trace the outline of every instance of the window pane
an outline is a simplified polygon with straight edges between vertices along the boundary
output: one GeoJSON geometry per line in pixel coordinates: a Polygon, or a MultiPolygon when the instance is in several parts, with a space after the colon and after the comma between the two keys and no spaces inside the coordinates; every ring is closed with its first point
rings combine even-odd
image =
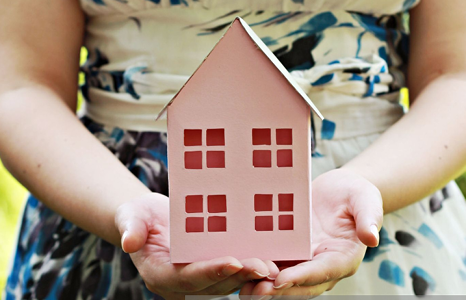
{"type": "Polygon", "coordinates": [[[279,203],[279,211],[293,211],[293,194],[280,194],[278,195],[279,203]]]}
{"type": "Polygon", "coordinates": [[[202,169],[202,152],[200,151],[194,151],[192,152],[185,152],[185,168],[188,169],[202,169]]]}
{"type": "Polygon", "coordinates": [[[273,231],[273,217],[271,216],[256,216],[255,219],[255,230],[258,231],[273,231]]]}
{"type": "Polygon", "coordinates": [[[293,230],[293,215],[280,215],[279,218],[279,230],[293,230]]]}
{"type": "Polygon", "coordinates": [[[226,217],[209,217],[208,220],[208,231],[211,232],[226,232],[226,217]]]}
{"type": "Polygon", "coordinates": [[[184,145],[187,146],[198,146],[202,145],[202,130],[200,129],[188,129],[184,130],[184,145]]]}
{"type": "Polygon", "coordinates": [[[226,200],[226,195],[209,195],[208,198],[208,212],[211,213],[220,213],[225,212],[227,211],[226,200]]]}
{"type": "Polygon", "coordinates": [[[225,152],[223,151],[207,151],[207,168],[225,168],[225,152]]]}
{"type": "Polygon", "coordinates": [[[254,195],[254,210],[257,211],[272,211],[272,205],[273,195],[265,194],[258,194],[254,195]]]}
{"type": "Polygon", "coordinates": [[[207,146],[223,146],[225,145],[224,130],[225,129],[207,129],[206,133],[207,139],[207,146]]]}
{"type": "Polygon", "coordinates": [[[203,196],[201,195],[188,195],[190,196],[186,196],[186,212],[189,213],[199,213],[203,212],[203,196]]]}
{"type": "Polygon", "coordinates": [[[292,129],[276,129],[276,135],[277,145],[292,145],[292,129]]]}
{"type": "Polygon", "coordinates": [[[253,153],[253,166],[256,167],[271,167],[271,151],[269,150],[254,150],[253,153]]]}
{"type": "Polygon", "coordinates": [[[203,232],[204,230],[204,218],[202,217],[189,217],[187,218],[186,219],[186,232],[203,232]]]}
{"type": "Polygon", "coordinates": [[[252,129],[252,139],[253,145],[271,145],[271,129],[252,129]]]}
{"type": "Polygon", "coordinates": [[[277,166],[280,167],[292,167],[293,165],[292,150],[290,149],[287,149],[283,150],[277,150],[277,166]]]}

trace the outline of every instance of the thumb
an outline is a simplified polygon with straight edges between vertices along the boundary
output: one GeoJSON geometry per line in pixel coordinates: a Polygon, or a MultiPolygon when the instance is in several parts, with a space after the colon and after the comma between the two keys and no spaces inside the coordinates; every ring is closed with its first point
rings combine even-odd
{"type": "Polygon", "coordinates": [[[147,239],[148,233],[148,228],[144,219],[140,216],[144,215],[144,212],[139,211],[130,203],[125,203],[118,208],[115,218],[115,222],[120,234],[121,238],[121,246],[124,252],[131,253],[139,251],[145,244],[147,239]]]}
{"type": "Polygon", "coordinates": [[[350,200],[352,209],[352,213],[356,224],[357,235],[360,241],[369,247],[376,247],[379,243],[379,230],[381,229],[383,221],[383,204],[381,195],[379,191],[375,186],[368,182],[359,187],[357,192],[352,194],[350,200]]]}

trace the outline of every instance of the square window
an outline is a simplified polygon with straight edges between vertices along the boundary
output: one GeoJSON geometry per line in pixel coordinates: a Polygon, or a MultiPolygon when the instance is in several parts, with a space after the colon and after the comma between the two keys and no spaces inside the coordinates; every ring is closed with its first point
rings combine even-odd
{"type": "Polygon", "coordinates": [[[224,146],[225,144],[224,129],[207,129],[206,133],[207,139],[206,143],[208,147],[209,146],[224,146]]]}
{"type": "Polygon", "coordinates": [[[273,207],[272,206],[273,195],[265,194],[258,194],[254,195],[254,209],[256,212],[259,211],[272,211],[273,207]]]}
{"type": "Polygon", "coordinates": [[[271,129],[252,129],[252,139],[253,145],[271,145],[271,129]]]}
{"type": "Polygon", "coordinates": [[[271,151],[269,150],[253,150],[253,166],[256,167],[271,167],[271,151]]]}
{"type": "Polygon", "coordinates": [[[202,130],[200,129],[185,129],[184,132],[184,145],[187,146],[201,146],[202,144],[202,130]]]}
{"type": "Polygon", "coordinates": [[[277,150],[277,166],[280,167],[292,167],[293,165],[292,150],[290,149],[286,149],[282,150],[277,150]]]}
{"type": "Polygon", "coordinates": [[[200,151],[196,151],[188,152],[189,151],[185,152],[185,168],[188,169],[202,169],[202,152],[200,151]]]}
{"type": "Polygon", "coordinates": [[[186,213],[202,213],[203,211],[203,196],[201,195],[188,195],[190,196],[186,196],[186,201],[185,205],[186,213]]]}
{"type": "Polygon", "coordinates": [[[255,219],[255,230],[258,231],[273,231],[273,216],[256,216],[255,219]]]}
{"type": "Polygon", "coordinates": [[[209,217],[208,220],[208,231],[211,232],[226,232],[226,217],[209,217]]]}
{"type": "Polygon", "coordinates": [[[293,211],[293,194],[280,194],[278,195],[279,203],[279,211],[293,211]]]}
{"type": "Polygon", "coordinates": [[[280,215],[279,218],[279,230],[293,230],[293,215],[280,215]]]}
{"type": "Polygon", "coordinates": [[[203,232],[204,230],[204,218],[202,217],[189,217],[187,218],[186,219],[186,232],[203,232]]]}
{"type": "Polygon", "coordinates": [[[227,211],[226,200],[226,195],[210,195],[207,197],[208,201],[208,212],[211,213],[222,213],[227,211]]]}
{"type": "Polygon", "coordinates": [[[207,168],[225,168],[225,152],[223,151],[207,151],[207,168]]]}
{"type": "Polygon", "coordinates": [[[277,145],[292,145],[292,129],[276,129],[276,139],[277,145]]]}

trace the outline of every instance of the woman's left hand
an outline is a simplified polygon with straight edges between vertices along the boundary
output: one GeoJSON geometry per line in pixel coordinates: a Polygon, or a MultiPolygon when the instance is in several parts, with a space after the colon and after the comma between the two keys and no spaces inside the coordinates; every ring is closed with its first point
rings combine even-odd
{"type": "Polygon", "coordinates": [[[363,259],[367,246],[374,247],[378,245],[379,239],[378,232],[382,226],[383,216],[382,198],[378,189],[371,183],[363,177],[345,168],[341,168],[323,174],[314,180],[312,186],[313,203],[312,212],[313,251],[314,255],[312,261],[281,263],[281,271],[274,281],[248,282],[241,290],[242,299],[249,299],[248,295],[304,295],[306,300],[311,296],[315,296],[333,288],[338,281],[355,273],[363,259]]]}

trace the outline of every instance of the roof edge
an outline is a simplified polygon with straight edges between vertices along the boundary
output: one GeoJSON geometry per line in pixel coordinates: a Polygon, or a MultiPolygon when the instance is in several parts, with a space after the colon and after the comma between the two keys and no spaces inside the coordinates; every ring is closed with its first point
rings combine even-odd
{"type": "Polygon", "coordinates": [[[225,34],[231,27],[236,20],[238,20],[249,36],[252,40],[282,74],[296,91],[305,101],[317,115],[322,121],[324,118],[320,112],[307,95],[296,82],[291,75],[282,64],[245,21],[241,17],[237,16],[216,44],[195,71],[186,82],[175,95],[164,107],[159,113],[156,118],[156,121],[163,117],[165,115],[168,108],[180,92],[194,75],[220,41],[225,35],[225,34]]]}
{"type": "Polygon", "coordinates": [[[300,95],[317,115],[322,120],[325,118],[323,116],[307,95],[296,82],[291,75],[282,64],[271,51],[256,34],[246,22],[242,18],[238,17],[237,18],[253,41],[269,59],[277,68],[288,81],[291,85],[300,95]]]}

